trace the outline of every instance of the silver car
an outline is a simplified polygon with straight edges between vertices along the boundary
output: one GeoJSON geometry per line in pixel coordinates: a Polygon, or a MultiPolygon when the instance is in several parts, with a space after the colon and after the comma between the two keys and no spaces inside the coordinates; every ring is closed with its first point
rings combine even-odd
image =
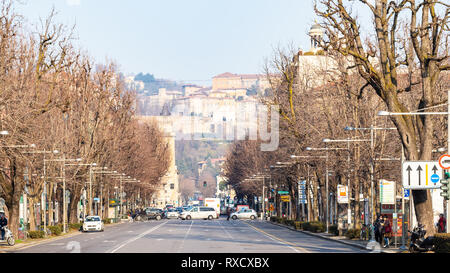
{"type": "Polygon", "coordinates": [[[176,210],[171,208],[170,207],[167,211],[166,217],[169,218],[178,218],[179,216],[179,212],[176,210]]]}
{"type": "Polygon", "coordinates": [[[233,220],[240,219],[249,219],[253,220],[257,218],[257,212],[252,209],[242,209],[242,210],[235,212],[230,215],[233,220]]]}

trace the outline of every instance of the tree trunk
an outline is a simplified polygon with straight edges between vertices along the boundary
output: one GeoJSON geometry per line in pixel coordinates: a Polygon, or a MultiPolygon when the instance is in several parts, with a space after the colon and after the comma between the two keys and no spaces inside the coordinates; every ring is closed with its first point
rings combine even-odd
{"type": "Polygon", "coordinates": [[[28,218],[30,226],[29,230],[31,231],[35,231],[37,230],[36,221],[37,220],[35,216],[35,202],[34,198],[30,198],[30,197],[28,198],[29,204],[29,214],[27,218],[28,218]]]}

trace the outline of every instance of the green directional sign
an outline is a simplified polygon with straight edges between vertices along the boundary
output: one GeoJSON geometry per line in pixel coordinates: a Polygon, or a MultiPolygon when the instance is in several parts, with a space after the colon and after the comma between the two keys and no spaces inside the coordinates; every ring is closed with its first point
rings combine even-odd
{"type": "Polygon", "coordinates": [[[278,191],[278,194],[282,195],[286,195],[290,193],[287,191],[278,191]]]}

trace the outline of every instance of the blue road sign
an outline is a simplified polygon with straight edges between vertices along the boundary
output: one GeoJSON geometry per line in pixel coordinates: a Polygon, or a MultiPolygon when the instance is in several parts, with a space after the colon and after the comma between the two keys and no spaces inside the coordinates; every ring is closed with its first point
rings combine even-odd
{"type": "Polygon", "coordinates": [[[410,189],[404,189],[404,197],[409,197],[410,195],[410,189]]]}
{"type": "Polygon", "coordinates": [[[440,178],[438,174],[433,174],[431,177],[431,181],[435,184],[439,182],[440,180],[440,178]]]}

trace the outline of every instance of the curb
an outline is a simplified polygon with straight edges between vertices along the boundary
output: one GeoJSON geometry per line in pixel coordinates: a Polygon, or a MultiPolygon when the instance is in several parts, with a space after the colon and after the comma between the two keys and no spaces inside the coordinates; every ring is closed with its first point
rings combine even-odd
{"type": "MultiPolygon", "coordinates": [[[[75,230],[65,234],[53,237],[45,238],[39,241],[33,242],[34,241],[26,242],[27,241],[17,244],[13,246],[0,246],[0,253],[7,253],[11,251],[15,251],[24,249],[38,245],[45,243],[46,243],[63,239],[69,238],[80,234],[80,232],[75,230]]],[[[123,221],[122,223],[118,223],[108,224],[109,227],[119,225],[119,224],[123,224],[123,221]]]]}
{"type": "MultiPolygon", "coordinates": [[[[366,247],[356,243],[352,243],[336,239],[331,238],[310,232],[296,229],[288,226],[276,223],[270,221],[266,221],[274,225],[282,227],[287,228],[294,231],[303,233],[304,234],[320,238],[325,239],[331,241],[338,242],[347,245],[363,249],[368,250],[366,247]]],[[[401,253],[401,251],[390,251],[382,249],[380,249],[381,253],[401,253]]]]}

